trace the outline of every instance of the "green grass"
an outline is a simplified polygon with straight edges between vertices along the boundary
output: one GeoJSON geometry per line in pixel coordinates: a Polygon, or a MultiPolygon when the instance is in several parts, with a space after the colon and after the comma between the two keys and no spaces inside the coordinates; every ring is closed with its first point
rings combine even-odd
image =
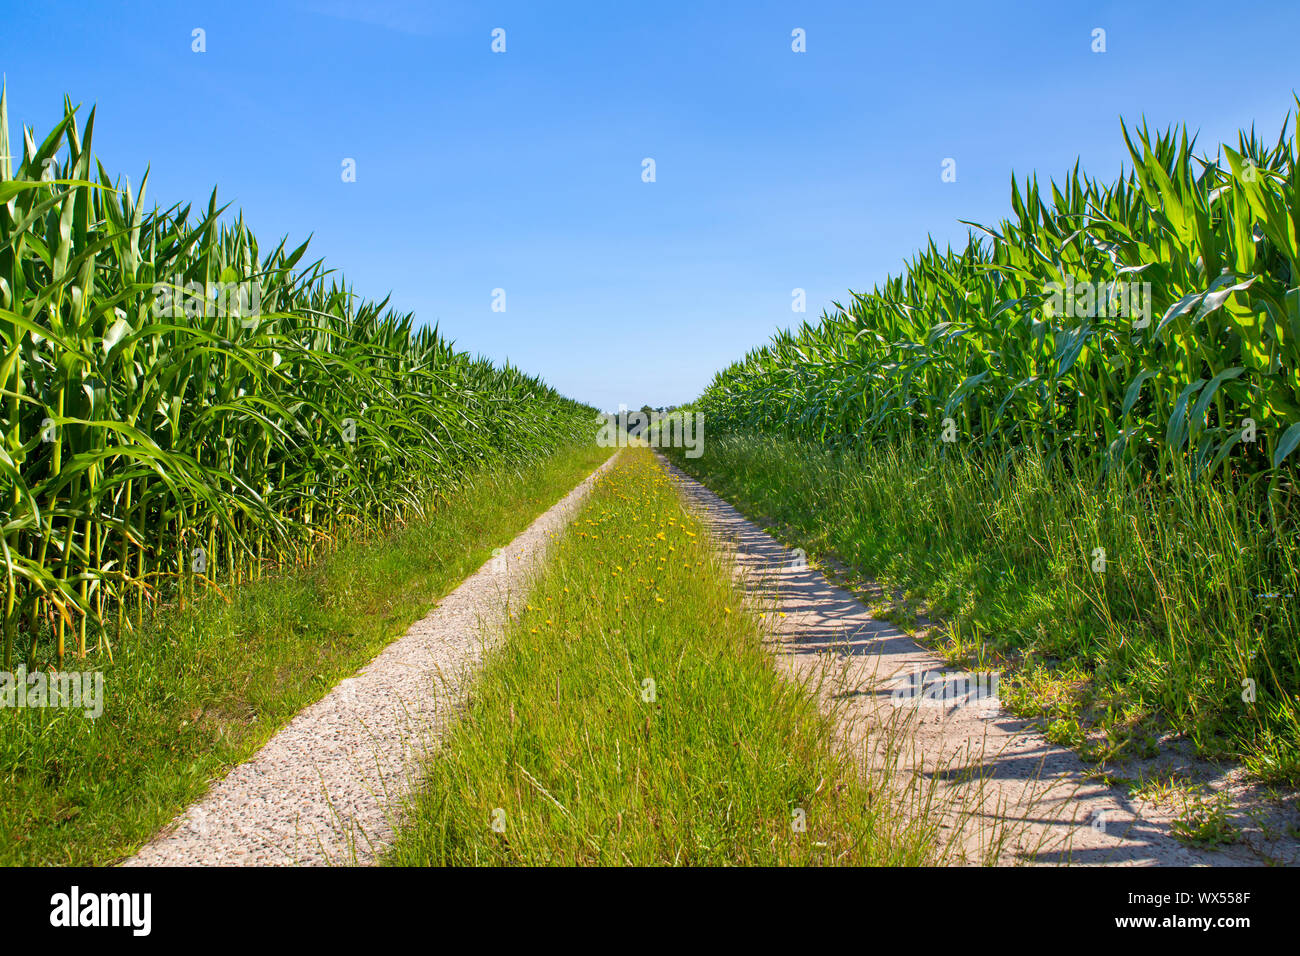
{"type": "Polygon", "coordinates": [[[702,458],[674,460],[751,516],[775,526],[791,545],[834,559],[941,620],[928,639],[953,660],[1009,669],[1001,697],[1017,712],[1040,719],[1049,736],[1099,761],[1152,754],[1160,735],[1170,730],[1186,735],[1205,756],[1235,758],[1268,782],[1295,785],[1300,779],[1300,619],[1295,596],[1300,575],[1300,547],[1294,535],[1274,530],[1267,509],[1250,496],[1201,483],[1153,487],[1081,472],[1068,475],[1025,454],[1010,467],[991,467],[920,444],[843,453],[788,440],[711,437],[702,458]],[[1243,680],[1254,680],[1255,702],[1243,700],[1243,680]],[[1098,547],[1106,549],[1105,571],[1093,570],[1098,547]]]}
{"type": "Polygon", "coordinates": [[[1175,837],[1187,845],[1210,848],[1237,842],[1242,838],[1240,832],[1230,819],[1231,801],[1226,793],[1211,797],[1197,794],[1188,796],[1184,799],[1182,816],[1172,822],[1171,829],[1175,837]]]}
{"type": "Polygon", "coordinates": [[[509,626],[505,642],[490,655],[471,692],[472,705],[428,764],[426,781],[386,862],[398,865],[530,865],[913,864],[931,861],[933,835],[923,824],[907,823],[880,779],[868,784],[851,758],[831,745],[834,718],[820,711],[810,688],[781,676],[761,644],[759,624],[733,589],[728,569],[709,547],[704,528],[684,512],[671,484],[647,450],[631,448],[597,484],[576,520],[556,544],[538,584],[509,626]]]}
{"type": "MultiPolygon", "coordinates": [[[[243,586],[228,604],[213,595],[180,612],[173,608],[147,620],[141,632],[116,648],[112,664],[103,659],[85,662],[105,674],[105,710],[96,721],[69,710],[0,710],[0,864],[105,864],[127,855],[205,790],[208,781],[249,756],[292,716],[362,665],[447,592],[604,460],[610,452],[589,442],[568,446],[532,466],[485,471],[436,505],[427,517],[388,534],[346,544],[308,566],[243,586]]],[[[84,666],[70,659],[68,669],[84,666]]]]}

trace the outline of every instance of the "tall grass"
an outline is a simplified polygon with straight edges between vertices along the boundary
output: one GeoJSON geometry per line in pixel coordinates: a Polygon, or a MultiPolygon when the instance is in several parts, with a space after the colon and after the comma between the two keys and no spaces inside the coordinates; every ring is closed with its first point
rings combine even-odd
{"type": "Polygon", "coordinates": [[[1295,784],[1300,778],[1300,543],[1292,537],[1271,548],[1267,520],[1232,490],[1209,484],[1128,488],[1088,473],[1064,474],[1030,451],[1001,473],[973,459],[944,455],[930,443],[836,450],[787,439],[728,437],[711,439],[705,455],[692,461],[671,450],[674,460],[746,511],[775,524],[810,552],[832,555],[940,620],[931,638],[955,660],[1009,670],[1002,697],[1022,713],[1047,718],[1063,738],[1099,761],[1149,753],[1170,729],[1189,738],[1204,755],[1238,758],[1262,779],[1295,784]],[[1106,547],[1102,571],[1092,556],[1099,545],[1106,547]]]}
{"type": "Polygon", "coordinates": [[[17,154],[18,164],[0,159],[0,494],[5,502],[0,540],[4,579],[3,660],[7,669],[18,654],[34,664],[43,645],[60,662],[71,645],[84,657],[90,644],[109,654],[114,636],[139,626],[148,606],[230,586],[333,545],[342,537],[368,533],[417,516],[477,464],[530,461],[576,434],[590,412],[523,373],[457,352],[442,335],[378,303],[361,300],[318,262],[303,264],[308,246],[262,248],[241,217],[225,220],[214,191],[205,208],[146,209],[147,170],[138,186],[113,179],[91,153],[95,111],[79,126],[76,109],[65,100],[65,117],[41,142],[24,128],[21,144],[10,143],[6,99],[0,93],[0,155],[17,154]],[[218,284],[245,294],[212,300],[218,284]]]}

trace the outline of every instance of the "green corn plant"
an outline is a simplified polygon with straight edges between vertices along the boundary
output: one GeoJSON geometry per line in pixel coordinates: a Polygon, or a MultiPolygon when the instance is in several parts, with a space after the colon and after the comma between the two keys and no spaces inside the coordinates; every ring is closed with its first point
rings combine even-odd
{"type": "Polygon", "coordinates": [[[965,249],[940,251],[933,243],[910,261],[903,273],[823,314],[820,321],[783,334],[718,374],[697,403],[715,428],[779,433],[838,446],[919,438],[937,440],[947,423],[954,427],[963,449],[1002,454],[1031,447],[1048,459],[1098,458],[1126,474],[1250,480],[1262,476],[1275,488],[1291,473],[1300,441],[1300,178],[1295,142],[1285,129],[1272,146],[1243,132],[1235,149],[1223,146],[1213,158],[1199,156],[1186,132],[1123,129],[1133,168],[1115,184],[1098,183],[1076,169],[1044,189],[1036,178],[1011,182],[1011,216],[992,228],[975,225],[965,249]]]}
{"type": "MultiPolygon", "coordinates": [[[[65,99],[64,119],[40,143],[24,128],[19,162],[0,165],[0,488],[3,498],[4,664],[21,654],[33,665],[43,645],[60,662],[66,654],[111,653],[113,639],[138,627],[145,612],[310,559],[346,536],[372,534],[421,514],[474,470],[487,464],[528,462],[589,430],[593,410],[563,397],[537,378],[457,351],[439,331],[356,295],[339,277],[283,240],[265,252],[241,216],[230,218],[213,193],[205,207],[146,208],[147,170],[137,186],[112,178],[92,154],[94,112],[80,124],[77,109],[65,99]]],[[[0,90],[0,154],[10,155],[7,97],[0,90]]]]}

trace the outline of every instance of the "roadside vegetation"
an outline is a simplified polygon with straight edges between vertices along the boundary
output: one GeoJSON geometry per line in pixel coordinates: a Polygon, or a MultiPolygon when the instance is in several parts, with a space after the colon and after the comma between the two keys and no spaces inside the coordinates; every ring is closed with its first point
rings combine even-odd
{"type": "Polygon", "coordinates": [[[59,125],[40,141],[28,130],[11,142],[4,96],[0,95],[0,499],[4,501],[0,572],[4,578],[2,669],[62,664],[68,655],[108,660],[153,608],[232,588],[303,560],[353,535],[375,533],[421,517],[431,502],[481,466],[528,463],[588,431],[592,410],[564,398],[537,379],[458,351],[436,330],[357,296],[319,261],[305,265],[307,244],[288,249],[285,239],[264,248],[240,217],[228,217],[213,194],[204,210],[146,208],[147,172],[135,183],[112,178],[92,154],[94,110],[81,123],[70,102],[59,125]]]}
{"type": "Polygon", "coordinates": [[[915,631],[919,614],[936,620],[925,638],[955,662],[1010,671],[999,687],[1003,703],[1022,715],[1040,717],[1050,738],[1101,762],[1132,755],[1153,756],[1159,738],[1172,730],[1186,735],[1206,757],[1235,757],[1266,781],[1300,782],[1300,619],[1294,597],[1300,574],[1300,547],[1293,538],[1267,548],[1260,515],[1233,494],[1209,484],[1169,490],[1118,488],[1085,475],[1064,476],[1032,457],[1003,473],[928,446],[837,451],[787,439],[709,438],[704,456],[691,460],[671,450],[673,462],[813,556],[838,559],[862,581],[879,585],[876,612],[915,631]],[[1094,570],[1093,550],[1105,544],[1105,571],[1094,570]]]}
{"type": "Polygon", "coordinates": [[[414,521],[390,532],[352,541],[312,563],[243,586],[227,601],[213,592],[186,607],[162,609],[115,649],[114,660],[97,662],[104,676],[103,714],[87,720],[80,710],[34,709],[0,711],[0,864],[105,864],[126,856],[205,790],[209,780],[248,758],[294,715],[368,661],[455,586],[606,459],[611,452],[589,441],[567,446],[534,465],[480,471],[414,521]]]}
{"type": "Polygon", "coordinates": [[[697,402],[710,430],[704,458],[676,461],[752,514],[784,527],[794,543],[839,559],[885,587],[892,617],[914,620],[919,609],[943,619],[931,636],[953,658],[1012,668],[1003,699],[1016,710],[1041,716],[1050,738],[1101,760],[1153,749],[1164,731],[1183,733],[1206,755],[1237,758],[1265,781],[1300,783],[1300,497],[1295,482],[1300,420],[1300,179],[1295,140],[1285,128],[1274,144],[1243,132],[1238,143],[1201,156],[1186,133],[1153,134],[1124,130],[1132,167],[1115,183],[1100,183],[1075,168],[1060,184],[1012,180],[1012,218],[974,231],[965,249],[921,251],[899,276],[754,351],[719,374],[697,402]]]}
{"type": "Polygon", "coordinates": [[[709,544],[707,529],[683,509],[672,482],[645,448],[628,448],[597,484],[573,523],[553,546],[546,567],[473,685],[468,709],[428,761],[425,780],[386,863],[397,865],[573,865],[920,864],[936,859],[932,825],[905,817],[904,802],[835,745],[834,716],[820,712],[813,690],[779,673],[773,656],[763,648],[760,622],[733,585],[728,567],[709,544]]]}

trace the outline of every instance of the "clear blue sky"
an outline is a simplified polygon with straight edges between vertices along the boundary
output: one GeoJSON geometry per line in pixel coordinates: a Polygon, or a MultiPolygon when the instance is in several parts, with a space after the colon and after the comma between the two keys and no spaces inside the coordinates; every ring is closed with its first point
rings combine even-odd
{"type": "Polygon", "coordinates": [[[133,180],[151,163],[150,197],[162,204],[205,201],[212,186],[244,213],[265,244],[315,233],[312,248],[370,298],[392,292],[394,305],[442,328],[461,347],[539,373],[565,393],[604,408],[676,403],[694,398],[717,370],[785,327],[893,273],[930,233],[941,243],[963,239],[959,219],[993,222],[1006,213],[1011,171],[1057,177],[1079,157],[1094,175],[1117,174],[1124,155],[1119,119],[1188,124],[1210,148],[1250,123],[1274,138],[1300,87],[1300,5],[1295,3],[913,2],[418,3],[405,0],[195,3],[4,1],[0,63],[9,87],[11,124],[28,123],[43,135],[58,117],[63,94],[98,109],[95,147],[107,168],[133,180]],[[790,311],[794,287],[807,289],[807,315],[790,311]],[[491,52],[491,30],[506,29],[506,54],[491,52]],[[357,182],[340,181],[344,157],[357,160],[357,182]],[[656,159],[657,182],[641,182],[644,157],[656,159]],[[941,182],[941,162],[956,159],[957,182],[941,182]],[[492,289],[505,288],[507,312],[491,311],[492,289]],[[1105,28],[1107,53],[1090,51],[1095,27],[1105,28]],[[193,28],[206,30],[206,53],[191,52],[193,28]],[[794,28],[806,30],[807,53],[791,52],[794,28]]]}

